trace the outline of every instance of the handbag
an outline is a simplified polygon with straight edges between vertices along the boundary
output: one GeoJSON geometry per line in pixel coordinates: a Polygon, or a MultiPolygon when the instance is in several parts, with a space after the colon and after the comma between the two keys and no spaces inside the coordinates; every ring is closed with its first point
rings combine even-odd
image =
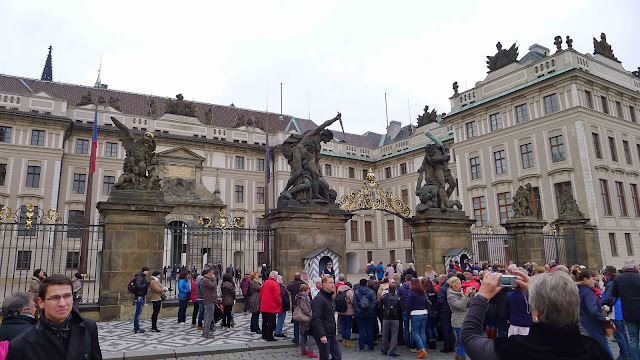
{"type": "Polygon", "coordinates": [[[611,337],[612,335],[616,330],[615,324],[614,324],[612,320],[606,320],[603,326],[605,333],[607,337],[611,337]]]}
{"type": "Polygon", "coordinates": [[[167,297],[165,293],[163,293],[159,296],[161,296],[161,301],[166,301],[167,299],[167,297]]]}
{"type": "Polygon", "coordinates": [[[298,306],[294,311],[292,317],[293,321],[301,322],[305,323],[310,321],[310,317],[304,314],[301,308],[301,307],[298,306]]]}

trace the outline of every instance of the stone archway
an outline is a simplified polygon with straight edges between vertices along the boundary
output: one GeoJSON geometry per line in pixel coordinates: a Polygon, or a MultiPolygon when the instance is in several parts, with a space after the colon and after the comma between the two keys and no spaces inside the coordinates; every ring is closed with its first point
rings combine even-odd
{"type": "Polygon", "coordinates": [[[346,254],[347,258],[346,260],[347,262],[347,269],[346,273],[349,274],[357,274],[359,271],[360,264],[359,263],[359,257],[357,253],[355,252],[350,252],[346,254]]]}

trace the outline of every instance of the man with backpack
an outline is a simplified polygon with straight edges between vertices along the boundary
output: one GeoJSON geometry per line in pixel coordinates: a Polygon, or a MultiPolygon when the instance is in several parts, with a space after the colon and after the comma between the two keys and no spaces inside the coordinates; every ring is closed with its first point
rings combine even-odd
{"type": "MultiPolygon", "coordinates": [[[[411,282],[413,279],[413,275],[407,274],[405,278],[405,282],[397,288],[397,292],[401,299],[403,307],[406,310],[408,298],[410,290],[411,282]]],[[[411,348],[413,344],[410,331],[410,314],[403,310],[402,319],[404,335],[404,340],[407,347],[411,348]]]]}
{"type": "Polygon", "coordinates": [[[397,284],[391,282],[388,292],[382,296],[379,306],[382,310],[383,314],[382,336],[382,346],[381,350],[382,354],[387,355],[387,350],[390,350],[388,355],[394,357],[400,356],[396,353],[398,338],[399,324],[402,317],[403,309],[401,297],[396,292],[397,284]],[[390,341],[392,346],[388,347],[389,341],[390,341]]]}
{"type": "Polygon", "coordinates": [[[338,312],[340,325],[341,336],[345,347],[351,347],[355,346],[351,341],[351,333],[353,317],[354,314],[353,301],[354,292],[351,288],[351,283],[348,282],[338,287],[335,300],[335,311],[338,312]]]}
{"type": "Polygon", "coordinates": [[[136,308],[134,318],[134,333],[143,333],[146,331],[144,329],[140,329],[139,320],[143,307],[145,303],[145,298],[150,285],[146,278],[147,275],[149,275],[149,268],[146,266],[142,267],[141,272],[136,273],[133,278],[130,282],[128,288],[129,292],[134,294],[134,300],[136,308]]]}
{"type": "Polygon", "coordinates": [[[373,334],[375,330],[376,312],[376,295],[373,290],[368,287],[366,279],[361,279],[359,288],[355,294],[353,304],[355,317],[358,323],[359,335],[359,350],[364,350],[365,340],[367,343],[370,351],[373,351],[374,347],[373,334]]]}

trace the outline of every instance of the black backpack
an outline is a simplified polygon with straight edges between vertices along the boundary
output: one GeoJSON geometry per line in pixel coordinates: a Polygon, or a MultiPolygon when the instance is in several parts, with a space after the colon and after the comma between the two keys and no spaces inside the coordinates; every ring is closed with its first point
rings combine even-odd
{"type": "Polygon", "coordinates": [[[366,295],[366,293],[364,293],[360,299],[358,303],[360,310],[361,313],[366,313],[370,311],[372,306],[371,302],[368,299],[366,295]]]}
{"type": "Polygon", "coordinates": [[[337,293],[335,300],[335,311],[340,313],[342,312],[346,312],[348,308],[346,292],[348,291],[341,291],[337,293]]]}
{"type": "Polygon", "coordinates": [[[397,294],[387,294],[385,301],[383,308],[384,308],[384,318],[396,318],[400,317],[402,313],[400,300],[397,294]]]}

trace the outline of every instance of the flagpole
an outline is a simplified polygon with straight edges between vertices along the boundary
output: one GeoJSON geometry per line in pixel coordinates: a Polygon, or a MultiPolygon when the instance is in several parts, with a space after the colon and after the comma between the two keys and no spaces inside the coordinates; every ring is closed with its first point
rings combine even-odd
{"type": "Polygon", "coordinates": [[[386,123],[387,128],[389,125],[388,115],[387,100],[387,94],[386,92],[384,93],[385,99],[385,107],[386,123]]]}
{"type": "Polygon", "coordinates": [[[267,86],[266,97],[266,108],[265,131],[266,138],[265,147],[265,189],[264,193],[265,199],[265,214],[269,213],[269,182],[270,178],[269,174],[270,170],[269,166],[270,160],[269,138],[268,128],[269,130],[268,115],[268,88],[267,86]]]}
{"type": "Polygon", "coordinates": [[[97,145],[97,118],[98,104],[96,104],[95,109],[92,139],[92,143],[88,177],[87,182],[87,186],[85,190],[85,202],[83,218],[83,231],[82,231],[80,255],[78,267],[78,272],[81,274],[87,274],[88,238],[90,235],[90,231],[93,189],[93,177],[95,169],[97,154],[96,155],[97,145]]]}

